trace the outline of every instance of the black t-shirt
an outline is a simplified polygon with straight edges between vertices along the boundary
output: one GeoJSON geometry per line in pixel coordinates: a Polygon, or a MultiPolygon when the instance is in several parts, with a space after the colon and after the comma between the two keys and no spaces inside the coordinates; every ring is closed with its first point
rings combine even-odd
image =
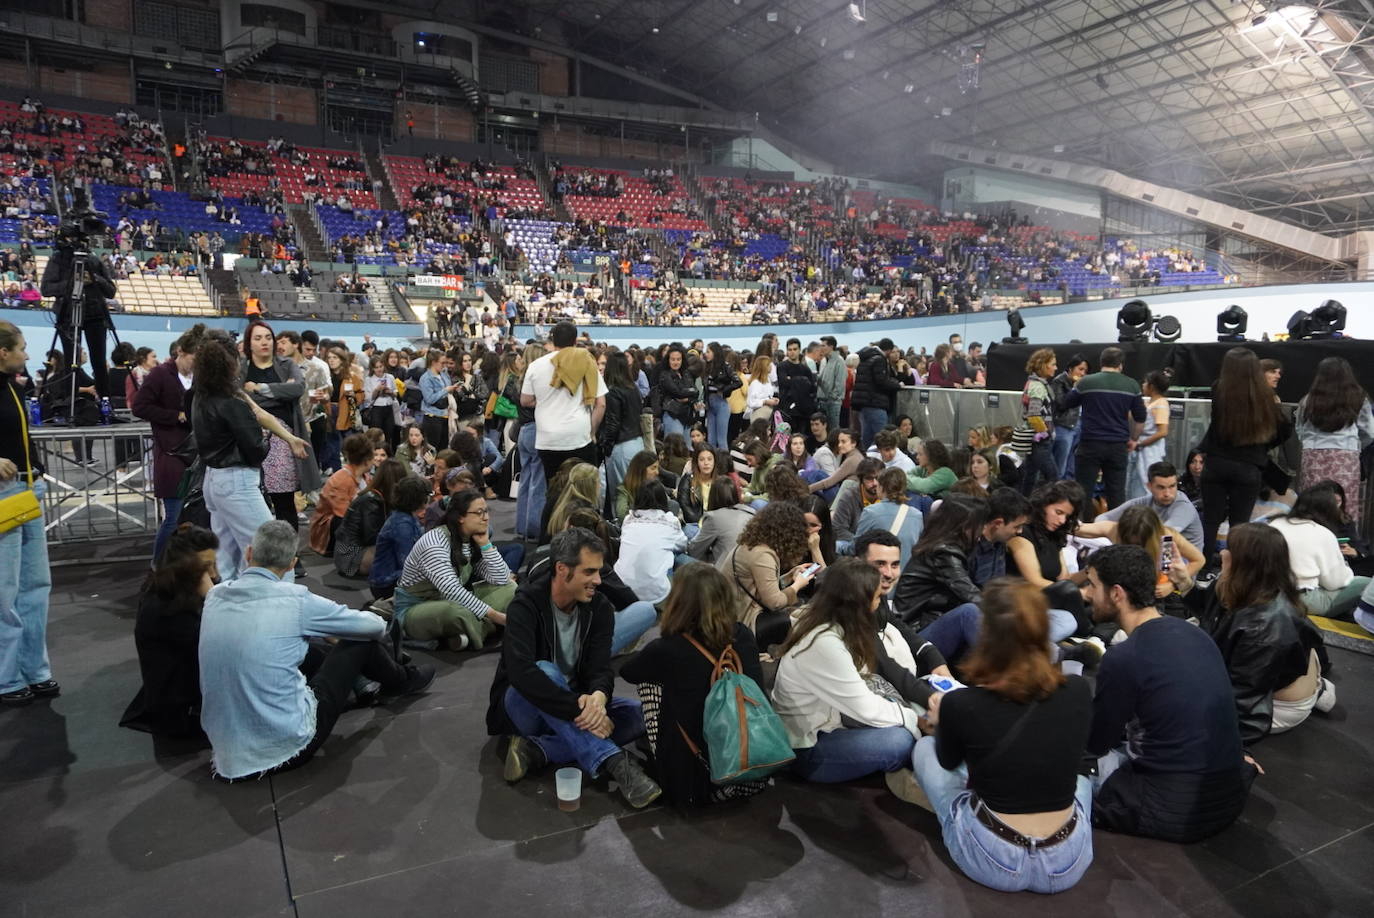
{"type": "Polygon", "coordinates": [[[22,433],[27,414],[27,402],[11,375],[0,374],[0,458],[10,459],[18,469],[18,477],[27,482],[29,456],[35,463],[35,477],[42,471],[37,466],[38,454],[32,443],[31,434],[27,455],[22,433]]]}
{"type": "Polygon", "coordinates": [[[1086,740],[1091,726],[1092,696],[1088,682],[1079,676],[1069,676],[1066,683],[1028,712],[1028,705],[1013,702],[988,689],[974,686],[944,694],[936,733],[938,761],[949,770],[966,761],[970,786],[994,812],[1009,814],[1039,813],[1063,810],[1072,803],[1086,740]],[[1010,742],[998,752],[997,747],[1024,715],[1026,719],[1010,742]]]}
{"type": "MultiPolygon", "coordinates": [[[[253,362],[249,360],[246,381],[268,385],[281,385],[281,380],[276,371],[275,365],[264,368],[256,366],[253,362]]],[[[286,401],[279,401],[275,406],[271,407],[264,406],[267,411],[280,420],[289,428],[293,419],[293,414],[290,402],[286,401]]]]}
{"type": "Polygon", "coordinates": [[[1053,535],[1034,525],[1023,526],[1022,534],[1032,545],[1039,563],[1041,576],[1048,581],[1057,581],[1062,571],[1062,548],[1053,535]]]}

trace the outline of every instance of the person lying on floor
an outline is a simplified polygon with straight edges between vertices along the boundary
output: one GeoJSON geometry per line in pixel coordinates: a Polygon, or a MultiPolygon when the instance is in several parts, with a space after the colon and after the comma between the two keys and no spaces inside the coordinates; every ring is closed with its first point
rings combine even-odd
{"type": "Polygon", "coordinates": [[[295,526],[272,519],[258,528],[245,557],[249,567],[235,580],[217,585],[206,595],[201,620],[199,651],[202,703],[201,724],[213,747],[212,772],[219,779],[233,781],[295,769],[309,760],[322,745],[348,703],[359,674],[381,684],[383,694],[395,697],[423,692],[434,679],[434,667],[399,663],[395,637],[381,617],[321,598],[291,581],[299,544],[295,526]],[[313,637],[339,639],[328,651],[308,642],[313,637]]]}
{"type": "Polygon", "coordinates": [[[626,803],[637,809],[650,805],[663,791],[622,747],[643,736],[645,729],[639,701],[612,697],[615,675],[609,663],[615,616],[610,602],[596,590],[607,547],[590,531],[576,526],[553,535],[550,545],[551,568],[544,575],[524,582],[507,608],[505,639],[491,689],[487,720],[488,734],[509,737],[505,755],[504,780],[515,782],[547,765],[577,764],[588,777],[614,778],[626,803]]]}

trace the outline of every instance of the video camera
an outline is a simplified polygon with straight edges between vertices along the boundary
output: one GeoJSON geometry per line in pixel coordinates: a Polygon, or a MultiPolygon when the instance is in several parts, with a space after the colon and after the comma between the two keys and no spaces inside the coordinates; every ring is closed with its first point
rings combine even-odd
{"type": "Polygon", "coordinates": [[[88,250],[90,246],[90,240],[92,236],[104,235],[107,231],[107,222],[108,214],[88,208],[83,210],[71,212],[58,227],[55,242],[57,248],[66,251],[88,250]]]}

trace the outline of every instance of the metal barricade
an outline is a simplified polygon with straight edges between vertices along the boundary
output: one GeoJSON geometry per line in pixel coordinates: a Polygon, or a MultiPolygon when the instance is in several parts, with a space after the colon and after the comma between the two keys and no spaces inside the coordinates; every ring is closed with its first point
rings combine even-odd
{"type": "MultiPolygon", "coordinates": [[[[922,438],[934,438],[952,447],[966,446],[968,429],[983,425],[993,429],[1001,426],[1017,427],[1021,416],[1021,393],[1014,391],[920,387],[905,387],[897,394],[895,415],[911,416],[915,434],[922,438]]],[[[1166,458],[1181,469],[1189,452],[1202,438],[1210,421],[1210,400],[1170,398],[1170,423],[1166,441],[1166,458]]]]}
{"type": "Polygon", "coordinates": [[[151,478],[151,426],[147,423],[125,423],[108,426],[78,427],[39,426],[30,429],[38,460],[44,468],[47,491],[43,501],[44,520],[49,544],[62,544],[153,536],[161,522],[161,502],[154,496],[151,478]]]}

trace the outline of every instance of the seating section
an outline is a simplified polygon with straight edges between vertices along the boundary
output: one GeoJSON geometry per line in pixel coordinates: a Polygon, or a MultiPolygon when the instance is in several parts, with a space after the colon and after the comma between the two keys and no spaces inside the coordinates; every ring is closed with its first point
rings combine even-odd
{"type": "Polygon", "coordinates": [[[405,206],[433,206],[433,195],[425,199],[416,196],[415,189],[436,186],[468,196],[468,206],[495,207],[498,216],[504,216],[509,212],[543,213],[546,209],[546,203],[536,181],[513,166],[504,164],[462,162],[451,158],[387,156],[386,166],[398,199],[405,206]]]}
{"type": "MultiPolygon", "coordinates": [[[[117,281],[116,299],[122,312],[128,314],[146,314],[215,317],[219,314],[199,277],[156,274],[135,274],[117,281]]],[[[37,276],[41,277],[48,260],[48,255],[39,255],[35,257],[37,276]]]]}
{"type": "Polygon", "coordinates": [[[709,231],[709,226],[698,212],[681,180],[677,176],[653,180],[621,170],[594,169],[575,167],[561,170],[554,175],[555,185],[564,184],[567,189],[562,199],[570,214],[577,219],[599,221],[615,226],[702,231],[709,231]]]}
{"type": "Polygon", "coordinates": [[[154,219],[165,227],[179,229],[188,234],[195,232],[219,232],[227,238],[247,232],[267,233],[271,230],[272,216],[261,207],[244,204],[241,199],[225,197],[225,205],[235,208],[238,224],[229,223],[207,213],[205,201],[194,200],[185,192],[155,190],[149,193],[153,207],[135,207],[120,204],[120,199],[130,191],[126,187],[97,184],[92,187],[92,195],[96,209],[109,214],[111,223],[117,223],[120,216],[128,216],[135,224],[154,219]]]}
{"type": "Polygon", "coordinates": [[[278,186],[287,204],[303,203],[308,195],[326,197],[332,202],[341,194],[346,196],[353,206],[372,209],[378,207],[365,166],[356,155],[345,151],[295,146],[292,153],[272,152],[265,143],[212,136],[202,150],[210,185],[229,196],[238,197],[248,191],[263,193],[278,186]],[[348,159],[357,168],[342,168],[330,163],[341,159],[348,159]]]}
{"type": "Polygon", "coordinates": [[[555,236],[559,223],[543,220],[512,220],[507,223],[508,236],[511,244],[518,247],[528,259],[532,270],[541,273],[553,271],[557,262],[560,246],[555,236]]]}
{"type": "Polygon", "coordinates": [[[58,221],[55,214],[47,212],[52,210],[50,179],[15,175],[0,183],[0,245],[16,245],[25,235],[26,225],[31,235],[41,237],[49,233],[44,227],[55,227],[58,221]]]}
{"type": "MultiPolygon", "coordinates": [[[[331,205],[316,204],[315,208],[326,242],[331,248],[331,257],[337,261],[347,261],[350,256],[356,264],[409,265],[425,268],[439,255],[459,256],[465,253],[461,244],[438,241],[428,234],[408,234],[407,215],[400,211],[357,209],[346,213],[331,205]]],[[[470,228],[472,221],[466,214],[441,215],[463,228],[470,228]]]]}
{"type": "Polygon", "coordinates": [[[126,184],[142,184],[146,179],[163,188],[168,160],[159,127],[145,122],[135,113],[127,113],[121,120],[105,115],[44,108],[37,112],[23,111],[22,104],[0,99],[0,124],[13,125],[5,146],[12,147],[8,152],[0,152],[0,174],[10,175],[16,172],[45,177],[72,167],[80,167],[89,175],[109,181],[120,181],[126,184]]]}

